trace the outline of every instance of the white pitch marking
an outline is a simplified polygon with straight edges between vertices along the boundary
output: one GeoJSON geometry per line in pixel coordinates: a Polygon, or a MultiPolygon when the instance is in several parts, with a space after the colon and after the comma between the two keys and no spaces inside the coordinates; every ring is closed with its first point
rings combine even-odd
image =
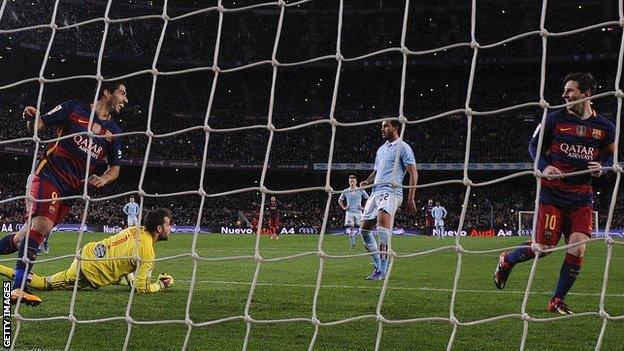
{"type": "MultiPolygon", "coordinates": [[[[505,290],[484,290],[462,289],[458,289],[458,292],[473,293],[481,294],[486,293],[501,294],[515,294],[524,295],[525,291],[505,290]]],[[[419,291],[452,292],[452,289],[423,287],[389,287],[387,289],[392,290],[419,291]]],[[[377,290],[382,289],[380,285],[353,286],[351,285],[335,285],[322,285],[321,288],[346,289],[359,289],[368,290],[373,289],[377,290]]],[[[256,283],[257,286],[291,287],[308,288],[315,288],[315,285],[309,284],[272,283],[256,283]]],[[[228,281],[210,280],[196,280],[196,283],[209,284],[236,285],[251,285],[251,282],[228,281]]],[[[592,293],[571,292],[567,295],[588,296],[600,296],[600,294],[592,293]]],[[[551,295],[553,292],[530,292],[531,295],[551,295]]],[[[605,294],[605,296],[614,297],[624,297],[624,294],[605,294]]],[[[182,282],[190,283],[190,280],[179,280],[182,282]]]]}

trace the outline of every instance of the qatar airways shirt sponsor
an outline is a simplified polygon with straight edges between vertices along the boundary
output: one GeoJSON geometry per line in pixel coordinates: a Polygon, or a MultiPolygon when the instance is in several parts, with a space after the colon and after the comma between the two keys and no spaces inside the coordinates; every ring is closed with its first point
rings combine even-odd
{"type": "Polygon", "coordinates": [[[59,188],[63,193],[70,194],[73,190],[81,188],[81,182],[84,178],[86,164],[89,159],[89,174],[93,173],[99,165],[121,165],[121,138],[114,135],[121,134],[121,129],[112,119],[106,120],[94,115],[91,124],[89,123],[91,113],[90,104],[84,101],[72,100],[63,103],[41,117],[46,127],[56,127],[56,137],[70,136],[47,144],[36,170],[36,174],[56,183],[59,188]],[[91,138],[85,133],[90,130],[96,136],[91,138]]]}
{"type": "Polygon", "coordinates": [[[73,139],[79,149],[85,153],[91,153],[91,157],[98,160],[103,158],[103,153],[104,147],[95,143],[89,138],[83,135],[76,135],[73,139]]]}
{"type": "MultiPolygon", "coordinates": [[[[615,131],[615,125],[608,118],[595,112],[588,118],[584,119],[572,114],[566,108],[547,114],[544,127],[542,148],[538,160],[538,167],[542,172],[549,166],[555,167],[564,173],[571,173],[588,169],[589,162],[599,162],[604,168],[613,165],[613,158],[615,131]]],[[[593,204],[593,190],[591,186],[592,176],[587,173],[558,179],[541,178],[542,188],[540,195],[540,202],[561,206],[570,207],[593,204]]],[[[537,159],[537,148],[541,124],[534,134],[529,146],[529,151],[533,159],[537,159]]]]}
{"type": "Polygon", "coordinates": [[[587,146],[583,145],[562,143],[559,146],[559,148],[567,157],[581,160],[590,161],[594,161],[598,153],[595,147],[587,146]]]}

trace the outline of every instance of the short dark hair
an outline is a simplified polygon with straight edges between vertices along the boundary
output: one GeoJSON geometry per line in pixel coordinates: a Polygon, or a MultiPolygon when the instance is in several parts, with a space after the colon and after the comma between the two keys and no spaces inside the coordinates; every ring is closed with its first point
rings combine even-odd
{"type": "Polygon", "coordinates": [[[357,179],[356,175],[352,174],[349,176],[349,179],[357,179]]]}
{"type": "Polygon", "coordinates": [[[595,79],[591,73],[585,72],[574,72],[568,74],[564,79],[563,83],[565,84],[569,81],[575,81],[578,83],[578,87],[581,92],[586,92],[584,91],[590,90],[592,95],[596,93],[596,83],[595,79]]]}
{"type": "Polygon", "coordinates": [[[396,128],[398,133],[402,132],[401,131],[402,125],[397,119],[391,119],[395,117],[393,116],[385,116],[384,119],[394,127],[396,128]]]}
{"type": "Polygon", "coordinates": [[[126,85],[125,82],[121,81],[103,81],[101,85],[99,96],[99,98],[102,98],[103,96],[104,91],[107,91],[112,94],[114,91],[118,89],[120,85],[126,85]]]}
{"type": "Polygon", "coordinates": [[[155,210],[150,211],[146,214],[144,222],[145,228],[147,232],[152,233],[156,231],[159,225],[164,225],[165,221],[165,217],[169,217],[171,220],[171,210],[164,208],[160,208],[155,210]]]}

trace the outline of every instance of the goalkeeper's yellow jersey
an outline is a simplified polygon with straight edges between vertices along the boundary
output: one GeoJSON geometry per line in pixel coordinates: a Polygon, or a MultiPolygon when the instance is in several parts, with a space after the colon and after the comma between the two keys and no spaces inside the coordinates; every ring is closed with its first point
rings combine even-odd
{"type": "Polygon", "coordinates": [[[134,283],[138,293],[150,293],[159,291],[164,288],[157,282],[149,284],[149,278],[154,265],[155,256],[152,237],[144,228],[132,226],[113,236],[108,237],[100,241],[86,244],[81,251],[84,259],[81,264],[81,271],[90,282],[96,287],[105,286],[118,281],[122,277],[130,273],[137,271],[134,283]],[[141,263],[136,262],[135,256],[140,257],[141,263]]]}

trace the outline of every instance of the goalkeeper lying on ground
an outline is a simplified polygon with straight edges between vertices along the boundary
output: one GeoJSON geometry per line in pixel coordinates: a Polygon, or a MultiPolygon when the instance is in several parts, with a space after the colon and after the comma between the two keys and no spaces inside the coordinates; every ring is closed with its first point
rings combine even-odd
{"type": "MultiPolygon", "coordinates": [[[[153,245],[156,241],[167,241],[171,228],[171,212],[167,209],[159,209],[149,212],[146,216],[144,221],[145,227],[130,227],[113,236],[108,237],[98,242],[91,242],[84,245],[80,253],[83,259],[80,264],[80,272],[78,272],[78,259],[74,260],[68,269],[46,277],[42,277],[33,273],[28,277],[29,287],[42,290],[73,290],[77,278],[79,289],[87,287],[97,288],[116,283],[126,278],[128,283],[134,285],[138,293],[154,293],[173,286],[174,280],[170,275],[161,273],[155,282],[149,283],[149,275],[153,268],[155,255],[153,245]],[[140,256],[140,263],[133,257],[140,256]],[[136,279],[133,275],[136,270],[136,279]]],[[[20,297],[23,303],[30,305],[37,305],[43,301],[37,296],[27,291],[23,292],[19,290],[21,294],[11,294],[11,302],[15,304],[20,297]]],[[[11,278],[14,272],[11,268],[0,265],[0,274],[11,278]]]]}

